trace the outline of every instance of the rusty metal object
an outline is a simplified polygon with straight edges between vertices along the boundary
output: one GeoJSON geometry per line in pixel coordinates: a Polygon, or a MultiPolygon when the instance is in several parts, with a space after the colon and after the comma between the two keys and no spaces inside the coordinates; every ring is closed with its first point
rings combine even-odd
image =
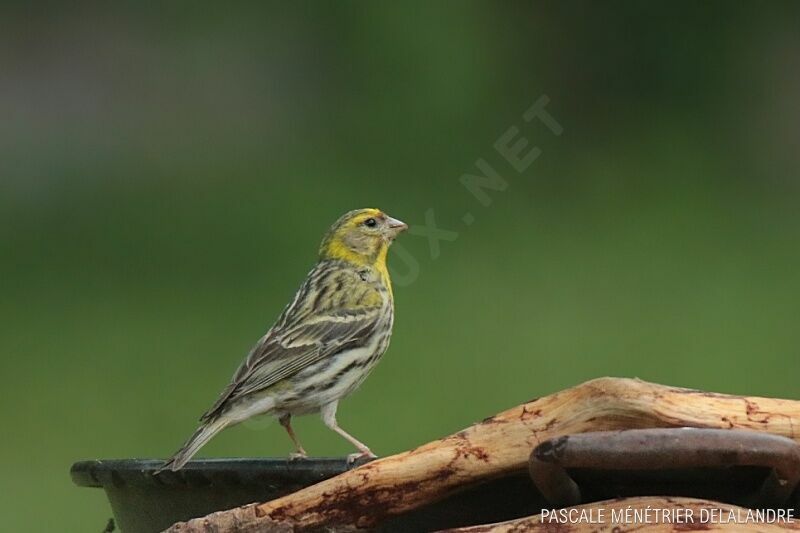
{"type": "Polygon", "coordinates": [[[758,490],[744,499],[748,507],[776,506],[786,502],[800,481],[800,445],[789,438],[752,431],[690,428],[660,428],[594,432],[559,437],[548,440],[536,447],[530,457],[529,468],[531,477],[543,496],[553,505],[568,506],[580,504],[582,499],[580,488],[565,469],[580,468],[604,470],[661,470],[695,468],[724,468],[738,466],[764,467],[769,469],[769,473],[758,490]]]}

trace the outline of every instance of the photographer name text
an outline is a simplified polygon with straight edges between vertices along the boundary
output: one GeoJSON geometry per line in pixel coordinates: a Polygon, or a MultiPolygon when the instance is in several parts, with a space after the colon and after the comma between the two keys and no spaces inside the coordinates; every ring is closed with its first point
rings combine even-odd
{"type": "Polygon", "coordinates": [[[620,524],[726,524],[786,524],[795,522],[795,509],[736,509],[702,508],[698,510],[689,508],[657,508],[648,506],[640,508],[634,507],[606,509],[601,507],[588,509],[571,508],[559,509],[542,509],[540,522],[551,524],[605,524],[609,523],[620,524]]]}

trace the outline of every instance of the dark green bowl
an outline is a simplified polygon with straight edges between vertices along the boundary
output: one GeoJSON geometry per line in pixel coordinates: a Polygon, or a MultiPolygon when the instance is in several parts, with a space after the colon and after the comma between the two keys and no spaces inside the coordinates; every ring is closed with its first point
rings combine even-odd
{"type": "Polygon", "coordinates": [[[284,459],[215,459],[192,461],[178,472],[166,471],[154,477],[154,473],[164,462],[160,460],[143,459],[82,461],[74,464],[71,469],[72,480],[78,486],[103,488],[107,495],[119,528],[130,533],[161,531],[176,522],[257,501],[267,501],[295,491],[345,471],[348,467],[345,461],[338,459],[324,459],[291,462],[284,459]]]}

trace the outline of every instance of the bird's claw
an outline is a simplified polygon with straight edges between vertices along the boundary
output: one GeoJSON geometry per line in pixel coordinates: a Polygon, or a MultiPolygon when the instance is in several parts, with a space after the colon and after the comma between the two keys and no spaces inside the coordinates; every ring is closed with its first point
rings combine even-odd
{"type": "Polygon", "coordinates": [[[291,453],[290,453],[288,457],[289,461],[295,461],[307,459],[308,455],[305,451],[299,451],[291,453]]]}
{"type": "Polygon", "coordinates": [[[363,459],[369,460],[376,459],[378,455],[376,455],[369,450],[364,451],[350,454],[347,457],[347,464],[352,465],[357,462],[361,461],[363,459]]]}

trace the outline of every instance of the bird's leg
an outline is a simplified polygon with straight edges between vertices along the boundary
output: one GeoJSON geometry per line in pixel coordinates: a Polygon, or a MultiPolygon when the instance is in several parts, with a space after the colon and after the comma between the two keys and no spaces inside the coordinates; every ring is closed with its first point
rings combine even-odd
{"type": "Polygon", "coordinates": [[[359,459],[366,457],[369,458],[376,458],[377,456],[364,444],[338,426],[336,419],[336,412],[338,405],[338,400],[325,405],[321,409],[321,416],[325,425],[346,439],[356,447],[360,452],[348,455],[348,463],[352,463],[359,459]]]}
{"type": "Polygon", "coordinates": [[[279,422],[286,430],[293,442],[297,451],[289,455],[291,460],[306,458],[308,455],[300,443],[291,425],[291,414],[287,413],[279,418],[279,422]]]}

